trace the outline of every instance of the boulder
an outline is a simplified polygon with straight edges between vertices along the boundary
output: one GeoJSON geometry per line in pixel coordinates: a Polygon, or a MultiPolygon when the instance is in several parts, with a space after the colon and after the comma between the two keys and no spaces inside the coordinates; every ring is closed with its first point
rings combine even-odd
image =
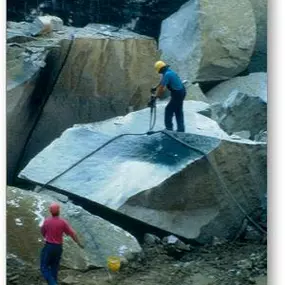
{"type": "Polygon", "coordinates": [[[33,36],[44,35],[42,34],[47,34],[53,31],[61,31],[63,28],[63,22],[59,17],[47,15],[48,16],[40,16],[36,18],[33,22],[31,26],[31,33],[33,36]]]}
{"type": "Polygon", "coordinates": [[[210,103],[216,103],[214,102],[222,103],[227,100],[229,96],[234,90],[238,90],[238,91],[246,94],[250,94],[252,96],[256,96],[260,97],[263,101],[267,102],[267,73],[261,72],[257,73],[253,73],[247,76],[242,76],[234,78],[221,83],[206,93],[206,97],[207,97],[210,103]]]}
{"type": "Polygon", "coordinates": [[[100,120],[126,113],[130,109],[138,109],[145,105],[149,96],[149,88],[159,79],[152,68],[156,55],[156,45],[153,39],[108,26],[98,25],[91,25],[82,29],[78,29],[64,26],[61,34],[54,33],[44,37],[39,36],[36,41],[31,35],[31,24],[9,22],[7,33],[8,46],[7,51],[7,109],[8,151],[8,183],[11,184],[18,165],[24,164],[66,128],[78,122],[87,122],[100,120]],[[77,37],[71,46],[71,35],[77,37]],[[72,47],[66,62],[67,51],[72,47]],[[119,72],[112,72],[115,67],[119,72]],[[54,86],[56,79],[58,83],[54,86]]]}
{"type": "MultiPolygon", "coordinates": [[[[213,236],[231,239],[239,228],[244,216],[234,201],[224,192],[218,179],[204,154],[217,165],[215,168],[234,197],[246,211],[250,212],[260,205],[260,201],[266,191],[266,143],[244,140],[235,141],[219,128],[216,122],[197,113],[201,108],[201,102],[185,101],[184,111],[187,133],[155,133],[151,135],[137,135],[120,137],[83,161],[50,184],[55,189],[60,189],[66,194],[70,193],[98,203],[176,235],[202,242],[209,242],[213,236]],[[187,148],[167,135],[171,134],[200,150],[205,154],[187,148]]],[[[116,136],[126,133],[145,133],[149,123],[149,109],[144,109],[127,115],[92,124],[77,125],[67,130],[34,158],[29,163],[19,174],[20,178],[36,183],[45,184],[87,155],[116,136]]],[[[157,123],[154,130],[164,129],[163,120],[165,103],[157,105],[157,123]]]]}
{"type": "Polygon", "coordinates": [[[135,110],[145,107],[150,96],[149,89],[160,79],[153,69],[153,63],[157,58],[156,42],[151,38],[139,35],[128,31],[120,30],[114,27],[94,24],[90,24],[86,27],[77,29],[65,27],[64,34],[57,34],[52,36],[62,40],[62,52],[59,59],[64,60],[67,51],[70,47],[70,51],[55,85],[52,89],[37,125],[32,135],[21,164],[24,165],[33,157],[66,129],[76,123],[85,123],[103,120],[116,116],[126,114],[131,107],[135,110]],[[72,33],[74,37],[74,42],[69,38],[72,33]]]}
{"type": "Polygon", "coordinates": [[[212,1],[204,0],[187,1],[177,12],[162,22],[161,31],[159,39],[159,48],[162,52],[162,58],[170,64],[178,73],[183,79],[187,79],[191,82],[198,81],[202,82],[223,80],[231,78],[238,74],[247,68],[255,45],[256,37],[256,30],[255,19],[252,6],[249,0],[231,0],[227,1],[217,0],[212,1]]]}
{"type": "Polygon", "coordinates": [[[263,131],[267,128],[267,103],[259,97],[246,94],[234,90],[230,95],[226,101],[221,105],[219,112],[212,115],[216,120],[219,124],[223,130],[230,134],[238,132],[245,131],[245,130],[250,132],[250,138],[254,139],[256,135],[263,131]]]}
{"type": "MultiPolygon", "coordinates": [[[[58,202],[61,206],[61,215],[70,222],[71,226],[76,230],[80,239],[86,248],[80,249],[70,237],[64,238],[63,255],[61,265],[67,268],[73,269],[86,270],[93,267],[104,267],[108,256],[113,255],[131,256],[130,253],[139,254],[141,249],[135,238],[127,232],[97,216],[92,215],[78,206],[68,203],[63,204],[58,202]]],[[[43,221],[44,217],[48,215],[48,206],[54,199],[47,195],[41,194],[12,187],[7,187],[7,252],[16,256],[22,260],[29,263],[35,264],[39,263],[40,251],[43,245],[43,239],[40,233],[40,226],[43,221]]]]}

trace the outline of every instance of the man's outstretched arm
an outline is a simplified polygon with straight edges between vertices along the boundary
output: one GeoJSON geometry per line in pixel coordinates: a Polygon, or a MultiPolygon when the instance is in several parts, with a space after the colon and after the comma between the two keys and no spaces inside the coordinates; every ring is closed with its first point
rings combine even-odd
{"type": "Polygon", "coordinates": [[[84,248],[83,244],[79,241],[77,234],[70,225],[66,222],[65,231],[65,233],[71,237],[81,248],[84,248]]]}

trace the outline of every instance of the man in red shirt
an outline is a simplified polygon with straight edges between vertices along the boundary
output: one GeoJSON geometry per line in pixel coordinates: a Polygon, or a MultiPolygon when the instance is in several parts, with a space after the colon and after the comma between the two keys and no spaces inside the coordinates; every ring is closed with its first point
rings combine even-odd
{"type": "Polygon", "coordinates": [[[60,207],[58,203],[53,203],[49,206],[49,210],[51,214],[51,217],[46,218],[41,228],[41,232],[45,240],[45,245],[41,253],[41,272],[44,277],[49,285],[57,285],[57,276],[61,258],[62,252],[63,234],[71,236],[74,241],[82,248],[84,248],[79,241],[76,232],[72,228],[67,221],[59,217],[60,211],[60,207]]]}

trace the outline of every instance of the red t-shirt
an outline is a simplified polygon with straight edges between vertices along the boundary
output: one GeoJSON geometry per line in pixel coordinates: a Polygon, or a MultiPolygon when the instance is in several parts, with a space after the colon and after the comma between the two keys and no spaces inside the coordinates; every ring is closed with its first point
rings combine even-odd
{"type": "Polygon", "coordinates": [[[42,226],[41,227],[41,232],[44,237],[45,241],[49,243],[60,244],[64,243],[63,242],[63,234],[66,233],[64,234],[71,236],[74,240],[75,232],[72,228],[68,223],[67,221],[57,216],[55,217],[50,217],[46,218],[42,226]]]}

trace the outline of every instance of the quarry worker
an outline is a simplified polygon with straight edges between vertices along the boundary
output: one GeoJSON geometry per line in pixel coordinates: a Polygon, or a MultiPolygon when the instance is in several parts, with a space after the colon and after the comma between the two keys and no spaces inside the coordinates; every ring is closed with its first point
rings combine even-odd
{"type": "Polygon", "coordinates": [[[171,98],[165,109],[165,115],[164,120],[165,126],[167,130],[173,130],[173,122],[172,124],[173,115],[175,114],[177,125],[177,132],[185,132],[184,120],[183,109],[183,101],[186,95],[186,91],[184,85],[179,77],[176,72],[169,68],[169,65],[162,61],[157,61],[154,66],[156,71],[162,75],[161,80],[157,87],[153,87],[156,89],[156,97],[160,98],[163,94],[167,87],[171,93],[171,98]]]}
{"type": "Polygon", "coordinates": [[[46,280],[49,285],[57,285],[57,278],[62,252],[63,234],[71,236],[74,241],[82,248],[84,248],[79,241],[76,232],[72,228],[67,221],[59,217],[60,211],[60,207],[58,203],[53,203],[49,206],[49,210],[51,214],[51,217],[46,218],[41,228],[41,232],[45,240],[45,244],[41,252],[41,263],[40,267],[42,275],[46,280]]]}

